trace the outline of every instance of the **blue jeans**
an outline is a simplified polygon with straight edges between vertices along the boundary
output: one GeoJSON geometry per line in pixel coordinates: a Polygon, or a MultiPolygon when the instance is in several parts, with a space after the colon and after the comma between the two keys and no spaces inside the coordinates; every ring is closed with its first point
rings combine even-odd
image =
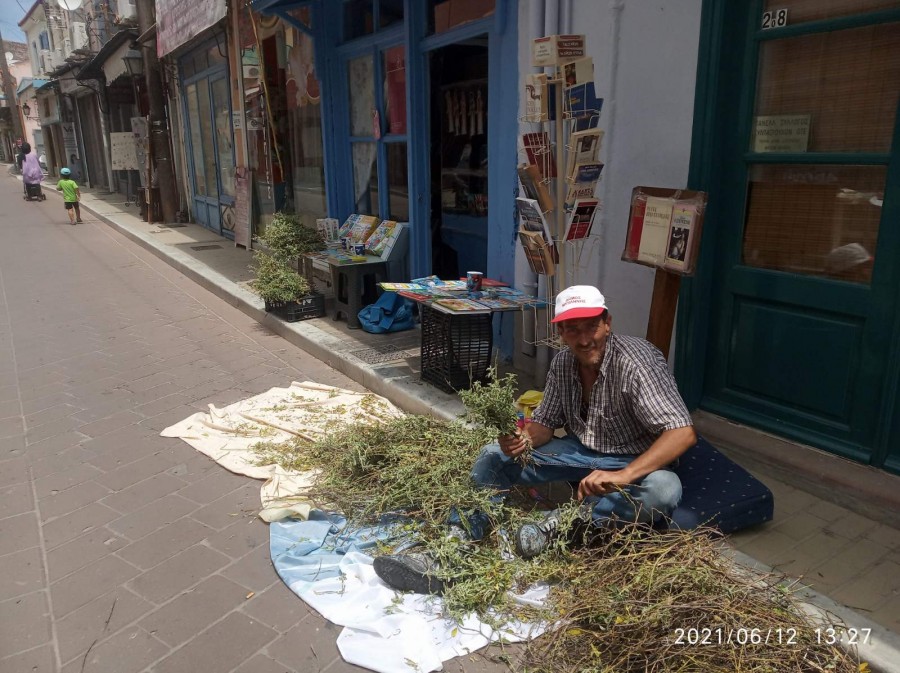
{"type": "MultiPolygon", "coordinates": [[[[477,485],[507,492],[513,485],[536,485],[556,481],[579,481],[596,469],[614,471],[623,468],[635,459],[638,455],[601,454],[587,448],[574,436],[555,438],[534,450],[532,463],[523,468],[519,462],[503,454],[497,443],[484,446],[472,469],[472,479],[477,485]]],[[[670,514],[681,500],[682,488],[679,477],[669,469],[660,469],[649,474],[634,484],[623,487],[623,491],[585,498],[593,506],[592,515],[594,523],[598,524],[612,517],[631,522],[650,523],[670,514]]],[[[478,540],[489,528],[489,518],[483,513],[477,512],[468,516],[472,536],[478,540]]],[[[451,523],[459,523],[458,513],[451,514],[451,523]]]]}

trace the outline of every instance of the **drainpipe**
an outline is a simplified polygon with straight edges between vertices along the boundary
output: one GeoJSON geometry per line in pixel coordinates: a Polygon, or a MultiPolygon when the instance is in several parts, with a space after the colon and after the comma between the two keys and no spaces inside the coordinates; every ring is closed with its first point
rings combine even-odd
{"type": "MultiPolygon", "coordinates": [[[[604,137],[605,161],[607,165],[614,165],[614,160],[616,145],[616,134],[614,129],[616,120],[616,96],[618,85],[618,77],[620,58],[621,31],[625,0],[611,0],[609,7],[612,11],[612,19],[609,30],[609,39],[611,48],[607,75],[608,87],[604,105],[604,117],[608,120],[604,137]]],[[[609,230],[609,220],[608,209],[601,209],[599,222],[601,235],[601,245],[605,243],[605,239],[609,230]]],[[[609,183],[610,173],[601,182],[601,193],[600,198],[603,203],[609,203],[614,186],[609,183]]],[[[599,285],[602,278],[602,266],[596,270],[596,280],[599,285]]],[[[615,180],[615,171],[611,178],[615,180]]]]}
{"type": "MultiPolygon", "coordinates": [[[[542,357],[544,364],[544,368],[540,368],[539,353],[547,349],[535,345],[537,338],[537,321],[525,319],[523,323],[522,345],[520,351],[524,355],[535,358],[537,371],[535,375],[538,379],[546,368],[546,352],[542,357]]],[[[531,42],[534,38],[544,36],[544,24],[545,0],[532,0],[529,4],[527,34],[527,44],[526,59],[530,64],[530,56],[531,42]]],[[[539,297],[538,275],[531,271],[524,254],[517,254],[515,261],[515,278],[518,279],[524,292],[539,297]]],[[[520,248],[516,236],[516,249],[520,248]]],[[[515,221],[518,225],[518,215],[515,221]]]]}
{"type": "Polygon", "coordinates": [[[99,118],[100,124],[100,133],[104,152],[105,164],[108,182],[108,191],[111,193],[115,192],[114,175],[111,166],[111,146],[109,134],[108,114],[100,110],[99,118]]]}

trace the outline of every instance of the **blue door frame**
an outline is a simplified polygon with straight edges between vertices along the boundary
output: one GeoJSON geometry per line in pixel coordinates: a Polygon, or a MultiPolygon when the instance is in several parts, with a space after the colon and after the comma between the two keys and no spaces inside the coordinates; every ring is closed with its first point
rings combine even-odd
{"type": "MultiPolygon", "coordinates": [[[[233,197],[223,194],[222,175],[217,135],[213,91],[213,84],[221,80],[228,82],[228,65],[226,61],[182,79],[184,95],[182,103],[183,117],[186,121],[185,135],[194,218],[199,223],[219,235],[234,240],[234,232],[222,226],[222,213],[233,208],[235,201],[233,197]],[[194,162],[194,148],[198,142],[203,153],[202,139],[193,137],[187,90],[192,85],[205,88],[210,102],[207,122],[210,126],[212,145],[211,150],[215,166],[216,197],[197,193],[197,174],[194,162]]],[[[179,60],[179,65],[183,74],[183,65],[186,60],[193,58],[196,53],[203,52],[216,45],[216,41],[210,41],[184,55],[179,60]]],[[[228,110],[230,110],[230,83],[226,88],[229,98],[228,110]]],[[[232,154],[232,166],[235,161],[232,154]]]]}

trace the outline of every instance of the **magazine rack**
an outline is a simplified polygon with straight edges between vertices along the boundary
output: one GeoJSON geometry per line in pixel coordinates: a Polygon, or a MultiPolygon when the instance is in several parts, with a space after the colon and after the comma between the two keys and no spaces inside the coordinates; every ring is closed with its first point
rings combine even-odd
{"type": "MultiPolygon", "coordinates": [[[[532,271],[546,278],[546,299],[551,302],[556,293],[571,284],[584,242],[589,238],[593,221],[601,203],[593,196],[604,166],[598,159],[604,132],[598,127],[603,100],[595,95],[593,60],[585,55],[585,35],[556,35],[535,39],[532,44],[532,65],[547,71],[525,76],[525,114],[521,118],[523,164],[518,168],[524,197],[517,200],[520,222],[519,238],[532,271]]],[[[547,325],[536,326],[545,338],[536,334],[534,343],[556,349],[562,346],[552,335],[547,311],[547,325]]]]}

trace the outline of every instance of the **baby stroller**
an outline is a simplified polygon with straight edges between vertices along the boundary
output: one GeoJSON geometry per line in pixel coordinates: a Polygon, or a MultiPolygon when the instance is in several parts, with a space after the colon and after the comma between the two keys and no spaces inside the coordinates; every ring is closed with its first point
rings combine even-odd
{"type": "Polygon", "coordinates": [[[40,183],[31,184],[25,183],[23,199],[27,201],[38,200],[42,201],[46,200],[46,196],[43,192],[40,183]]]}

